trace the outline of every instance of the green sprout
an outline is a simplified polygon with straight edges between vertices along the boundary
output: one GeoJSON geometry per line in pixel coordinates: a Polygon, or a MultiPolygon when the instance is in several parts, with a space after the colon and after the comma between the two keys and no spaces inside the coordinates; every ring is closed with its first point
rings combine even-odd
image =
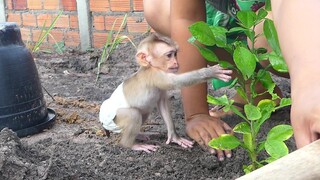
{"type": "Polygon", "coordinates": [[[129,40],[130,43],[136,48],[135,44],[132,41],[128,36],[124,35],[120,36],[120,32],[126,24],[127,20],[127,13],[124,17],[118,30],[113,39],[114,32],[114,28],[118,18],[114,21],[111,29],[108,34],[106,43],[105,44],[103,49],[102,54],[99,60],[97,69],[96,82],[97,82],[99,78],[101,65],[107,60],[119,44],[125,40],[129,40]]]}
{"type": "Polygon", "coordinates": [[[38,39],[36,43],[32,49],[32,52],[36,52],[40,50],[40,47],[45,39],[49,36],[53,39],[55,43],[54,46],[55,50],[60,54],[62,54],[64,49],[64,43],[62,42],[57,42],[54,37],[50,34],[50,31],[54,28],[57,21],[60,17],[62,15],[63,11],[60,11],[56,17],[54,19],[50,25],[49,28],[46,28],[46,20],[44,23],[41,29],[41,32],[38,39]]]}

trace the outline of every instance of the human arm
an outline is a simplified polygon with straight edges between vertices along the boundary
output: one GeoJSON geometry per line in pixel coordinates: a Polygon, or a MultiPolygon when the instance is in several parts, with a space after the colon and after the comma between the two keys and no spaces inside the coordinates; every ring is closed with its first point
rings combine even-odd
{"type": "Polygon", "coordinates": [[[320,11],[318,10],[320,7],[320,1],[316,0],[303,1],[299,0],[292,0],[288,1],[284,0],[272,0],[272,6],[274,21],[278,32],[281,49],[284,57],[288,65],[291,81],[291,94],[292,100],[291,117],[291,121],[293,128],[297,147],[300,148],[319,138],[320,128],[320,85],[319,81],[320,73],[319,69],[320,65],[320,53],[319,49],[320,45],[320,35],[319,31],[320,27],[320,11]]]}
{"type": "MultiPolygon", "coordinates": [[[[180,66],[179,73],[182,73],[202,68],[207,66],[207,62],[202,57],[197,49],[186,41],[192,36],[188,30],[188,27],[192,24],[198,21],[205,21],[205,0],[171,0],[170,8],[171,16],[170,18],[171,36],[179,45],[178,59],[180,66]]],[[[186,128],[187,134],[204,148],[208,148],[208,142],[213,138],[217,137],[222,134],[226,133],[226,130],[232,129],[228,126],[224,126],[222,120],[209,116],[207,100],[207,86],[206,82],[201,84],[192,86],[182,89],[182,98],[186,121],[186,128]]],[[[229,157],[232,153],[229,151],[217,151],[218,158],[222,160],[224,157],[224,152],[229,157]]],[[[210,153],[215,150],[210,149],[210,153]]]]}

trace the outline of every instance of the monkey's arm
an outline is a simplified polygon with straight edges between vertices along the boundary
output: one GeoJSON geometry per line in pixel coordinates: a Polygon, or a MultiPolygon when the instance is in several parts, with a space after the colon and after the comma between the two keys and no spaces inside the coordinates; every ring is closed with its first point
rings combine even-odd
{"type": "Polygon", "coordinates": [[[164,120],[167,127],[167,131],[168,137],[166,143],[166,144],[170,144],[168,143],[173,142],[179,145],[184,148],[189,148],[193,146],[193,142],[188,140],[184,138],[179,137],[176,132],[174,124],[172,120],[169,108],[169,101],[167,97],[166,91],[163,91],[161,95],[160,99],[158,103],[158,108],[163,119],[164,120]]]}
{"type": "Polygon", "coordinates": [[[204,82],[211,78],[216,78],[228,82],[231,78],[230,74],[232,73],[232,70],[229,70],[223,69],[218,65],[217,65],[197,70],[176,75],[176,74],[167,73],[160,81],[160,79],[155,82],[159,82],[155,85],[162,89],[178,89],[182,87],[189,86],[203,82],[204,82]]]}

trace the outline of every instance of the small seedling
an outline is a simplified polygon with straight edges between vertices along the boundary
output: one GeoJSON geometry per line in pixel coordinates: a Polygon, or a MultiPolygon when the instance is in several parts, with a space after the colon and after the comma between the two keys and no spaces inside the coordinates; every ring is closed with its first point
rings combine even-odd
{"type": "Polygon", "coordinates": [[[119,28],[114,37],[113,38],[114,32],[114,28],[118,18],[114,21],[111,29],[108,34],[106,42],[103,49],[102,54],[99,60],[97,69],[96,82],[97,82],[99,78],[101,65],[108,59],[118,45],[125,40],[127,40],[136,48],[135,44],[132,41],[129,37],[124,35],[120,36],[120,32],[126,24],[127,18],[127,14],[126,14],[123,19],[119,28]]]}
{"type": "Polygon", "coordinates": [[[269,6],[258,11],[257,14],[251,11],[238,11],[237,16],[240,27],[236,27],[229,30],[222,27],[210,26],[203,22],[197,22],[189,27],[192,37],[188,40],[197,47],[204,58],[209,61],[219,63],[222,67],[232,69],[240,75],[234,80],[230,87],[234,87],[238,93],[246,103],[244,105],[244,112],[241,112],[237,107],[233,105],[234,101],[230,99],[225,95],[219,97],[215,97],[208,95],[208,102],[215,105],[224,106],[223,110],[226,112],[230,110],[239,116],[243,121],[236,125],[232,130],[240,136],[225,134],[209,142],[210,147],[223,150],[229,150],[234,149],[240,146],[247,151],[251,160],[251,164],[243,166],[244,172],[248,173],[262,166],[288,154],[288,148],[284,142],[294,134],[291,125],[277,125],[270,130],[263,141],[258,141],[257,137],[264,122],[269,119],[272,113],[278,109],[287,106],[291,104],[291,98],[281,98],[274,92],[275,84],[268,69],[272,67],[281,72],[287,72],[288,70],[280,49],[277,33],[272,20],[266,18],[268,12],[269,6]],[[234,63],[230,63],[219,59],[207,46],[215,46],[223,48],[233,56],[234,63]],[[244,33],[252,43],[250,48],[245,41],[238,40],[232,43],[227,42],[227,35],[234,33],[244,33]],[[267,52],[266,48],[255,47],[255,42],[256,38],[263,35],[267,38],[268,43],[272,49],[272,52],[267,52]],[[272,99],[263,99],[255,105],[254,99],[268,93],[271,95],[272,99]],[[267,91],[258,94],[255,89],[257,83],[261,83],[267,91]],[[259,23],[263,23],[263,34],[255,34],[255,28],[259,23]],[[259,160],[258,155],[264,150],[271,156],[266,159],[259,160]],[[270,66],[264,68],[260,66],[259,61],[270,61],[270,66]]]}
{"type": "MultiPolygon", "coordinates": [[[[60,17],[62,15],[63,11],[60,11],[56,17],[54,19],[50,25],[49,28],[46,28],[46,20],[44,23],[42,27],[41,32],[38,39],[36,43],[32,49],[32,52],[36,52],[40,50],[40,47],[45,39],[49,36],[55,41],[54,47],[57,53],[62,54],[64,49],[64,43],[62,42],[57,42],[54,37],[50,34],[50,31],[54,28],[57,21],[60,17]]],[[[42,51],[49,52],[51,51],[46,50],[42,50],[42,51]]]]}

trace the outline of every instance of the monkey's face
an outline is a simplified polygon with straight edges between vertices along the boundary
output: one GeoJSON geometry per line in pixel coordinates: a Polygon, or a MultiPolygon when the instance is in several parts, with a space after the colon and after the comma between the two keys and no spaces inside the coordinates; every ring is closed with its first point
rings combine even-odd
{"type": "Polygon", "coordinates": [[[169,73],[176,73],[178,70],[179,66],[177,60],[177,49],[174,47],[172,47],[164,43],[160,43],[156,45],[153,50],[153,58],[151,62],[152,66],[162,70],[169,73]]]}

